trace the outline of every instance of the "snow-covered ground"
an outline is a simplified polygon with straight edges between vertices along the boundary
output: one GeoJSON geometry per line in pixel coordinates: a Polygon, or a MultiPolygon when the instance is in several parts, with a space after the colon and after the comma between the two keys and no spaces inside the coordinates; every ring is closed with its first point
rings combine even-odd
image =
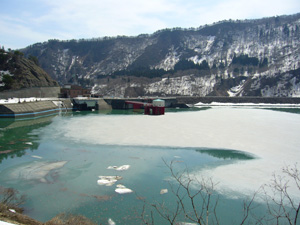
{"type": "Polygon", "coordinates": [[[16,224],[8,223],[9,222],[0,221],[0,225],[14,225],[16,224]]]}
{"type": "Polygon", "coordinates": [[[40,98],[33,97],[29,98],[14,98],[4,99],[0,99],[0,104],[10,104],[27,102],[45,101],[56,101],[60,100],[57,98],[40,98]]]}
{"type": "Polygon", "coordinates": [[[0,99],[0,104],[10,104],[22,102],[31,102],[40,101],[43,99],[39,98],[31,97],[33,98],[14,98],[4,99],[0,99]]]}

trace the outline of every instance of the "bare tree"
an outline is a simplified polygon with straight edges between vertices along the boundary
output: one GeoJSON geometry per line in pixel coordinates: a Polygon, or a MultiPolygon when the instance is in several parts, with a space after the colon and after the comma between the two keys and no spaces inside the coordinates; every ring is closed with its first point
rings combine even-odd
{"type": "Polygon", "coordinates": [[[157,202],[150,204],[145,201],[144,207],[141,215],[145,224],[154,224],[153,213],[151,210],[151,215],[147,221],[145,218],[146,214],[145,205],[152,207],[155,211],[171,225],[178,224],[179,218],[186,218],[190,222],[198,224],[209,224],[210,221],[213,224],[219,224],[219,222],[216,211],[219,199],[219,197],[214,190],[216,185],[211,178],[207,179],[203,178],[199,180],[194,177],[192,177],[187,169],[181,172],[175,172],[173,167],[175,162],[177,161],[173,161],[169,164],[164,160],[165,165],[167,166],[171,173],[172,178],[176,181],[175,183],[176,185],[170,183],[170,188],[172,192],[175,197],[175,204],[173,204],[174,208],[170,209],[164,202],[157,202]],[[191,188],[192,185],[200,188],[197,190],[191,188]]]}
{"type": "MultiPolygon", "coordinates": [[[[170,188],[172,193],[175,197],[175,204],[172,204],[173,208],[172,209],[163,201],[161,202],[149,203],[143,199],[144,205],[141,215],[144,224],[151,225],[155,224],[153,212],[156,212],[171,225],[184,224],[179,222],[179,220],[184,218],[189,222],[195,224],[207,225],[210,224],[221,224],[217,213],[217,209],[219,201],[219,195],[216,191],[217,182],[216,184],[212,178],[207,178],[201,177],[200,180],[190,174],[187,168],[180,172],[176,172],[174,168],[174,164],[177,161],[172,161],[169,165],[164,159],[163,161],[168,168],[175,182],[169,182],[170,188]],[[151,216],[147,215],[146,210],[146,205],[155,211],[150,210],[151,216]]],[[[259,191],[258,189],[250,198],[243,201],[243,213],[241,221],[236,224],[261,224],[264,217],[258,218],[252,214],[252,210],[256,207],[253,203],[259,191]]]]}
{"type": "Polygon", "coordinates": [[[26,200],[26,196],[24,195],[20,195],[18,191],[16,189],[10,188],[6,188],[2,186],[0,186],[0,203],[1,203],[8,206],[9,207],[17,209],[21,211],[20,205],[24,204],[26,200]]]}
{"type": "Polygon", "coordinates": [[[299,198],[294,198],[289,191],[291,186],[289,184],[294,184],[299,192],[300,190],[300,173],[297,167],[297,163],[293,167],[289,166],[283,167],[282,171],[285,176],[275,175],[274,173],[272,183],[265,186],[265,193],[268,210],[269,216],[268,220],[273,221],[275,220],[277,224],[286,223],[286,222],[291,225],[296,225],[298,220],[300,208],[300,202],[299,198]],[[271,190],[272,192],[270,195],[267,190],[271,190]]]}

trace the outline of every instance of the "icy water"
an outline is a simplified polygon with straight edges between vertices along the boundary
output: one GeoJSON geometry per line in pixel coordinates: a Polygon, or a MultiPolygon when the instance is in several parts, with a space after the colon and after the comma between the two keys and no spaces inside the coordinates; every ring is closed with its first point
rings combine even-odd
{"type": "MultiPolygon", "coordinates": [[[[262,185],[270,180],[273,172],[288,163],[294,164],[299,158],[299,136],[300,115],[297,109],[279,111],[250,108],[207,108],[187,110],[171,110],[163,116],[153,117],[134,113],[130,111],[117,111],[94,113],[78,113],[23,121],[1,120],[0,131],[0,152],[10,151],[0,154],[0,185],[17,189],[22,194],[26,194],[25,214],[44,222],[63,212],[84,215],[99,224],[107,224],[110,218],[117,224],[142,224],[141,217],[144,202],[151,204],[164,202],[168,209],[175,210],[176,200],[171,190],[176,184],[166,164],[173,162],[173,167],[176,172],[187,170],[198,178],[211,177],[218,186],[216,194],[220,196],[217,211],[222,225],[239,223],[243,215],[242,202],[262,185]],[[99,176],[118,176],[122,178],[110,186],[98,185],[99,176]],[[115,191],[119,183],[125,186],[133,192],[121,195],[115,191]],[[128,170],[119,170],[111,169],[112,166],[118,167],[129,164],[128,170]],[[161,194],[161,189],[167,189],[169,193],[161,194]],[[285,152],[282,157],[282,148],[285,152]]],[[[261,207],[255,212],[259,217],[265,209],[265,205],[259,201],[254,204],[261,207]]],[[[168,224],[155,213],[155,224],[168,224]]],[[[144,217],[149,219],[150,212],[148,207],[144,217]]],[[[192,189],[197,190],[198,185],[194,183],[192,189]]],[[[185,221],[184,217],[179,217],[178,221],[185,221]]]]}

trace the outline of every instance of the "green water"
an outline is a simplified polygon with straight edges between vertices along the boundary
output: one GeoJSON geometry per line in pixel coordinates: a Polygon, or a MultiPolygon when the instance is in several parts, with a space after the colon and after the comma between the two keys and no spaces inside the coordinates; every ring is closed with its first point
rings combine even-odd
{"type": "MultiPolygon", "coordinates": [[[[138,146],[110,145],[87,143],[83,143],[58,135],[56,128],[65,122],[71,120],[78,123],[77,131],[81,133],[80,126],[89,126],[89,124],[80,124],[80,118],[91,115],[93,119],[105,116],[118,116],[126,114],[135,115],[133,111],[111,111],[91,114],[83,113],[77,113],[54,117],[41,118],[36,120],[17,121],[9,120],[1,121],[0,140],[0,153],[9,150],[10,152],[0,154],[0,184],[5,187],[12,187],[28,197],[24,206],[26,214],[40,221],[48,221],[56,215],[63,212],[84,215],[97,223],[106,224],[109,218],[113,219],[117,224],[142,224],[141,215],[144,203],[141,199],[145,200],[148,204],[163,202],[168,208],[175,211],[176,199],[170,190],[177,187],[166,164],[174,163],[174,171],[200,171],[204,168],[213,168],[227,164],[232,164],[246,160],[254,160],[256,157],[240,151],[228,149],[189,148],[150,146],[138,146]],[[115,184],[122,184],[133,190],[133,193],[121,195],[115,192],[116,185],[110,186],[101,186],[97,184],[98,176],[108,176],[117,175],[123,177],[115,184]],[[119,171],[106,169],[110,166],[120,166],[123,165],[131,165],[127,171],[119,171]],[[161,189],[168,189],[169,193],[162,195],[160,194],[161,189]],[[41,172],[48,169],[46,173],[41,172]],[[61,163],[59,167],[56,163],[61,163]]],[[[242,205],[244,199],[233,199],[221,194],[218,205],[218,213],[223,224],[234,224],[242,218],[243,212],[242,205]]],[[[155,224],[169,224],[156,213],[154,214],[155,224]]],[[[149,206],[144,214],[150,216],[150,211],[156,211],[149,206]]],[[[185,221],[184,217],[180,216],[178,221],[185,221]]]]}

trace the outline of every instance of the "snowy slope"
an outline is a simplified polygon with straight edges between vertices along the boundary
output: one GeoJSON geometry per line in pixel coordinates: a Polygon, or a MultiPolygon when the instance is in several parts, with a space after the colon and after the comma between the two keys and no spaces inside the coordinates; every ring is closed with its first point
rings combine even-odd
{"type": "Polygon", "coordinates": [[[104,86],[108,86],[112,95],[121,95],[129,84],[120,82],[115,89],[105,84],[101,83],[103,76],[119,75],[124,77],[135,76],[144,76],[153,77],[157,79],[136,81],[135,85],[143,88],[145,93],[150,94],[155,93],[165,95],[175,94],[184,95],[218,95],[241,96],[253,95],[260,96],[299,96],[300,40],[300,13],[295,15],[267,18],[257,20],[229,21],[224,21],[196,28],[186,29],[177,28],[158,31],[150,35],[140,35],[136,37],[126,37],[120,36],[113,38],[104,38],[100,39],[63,41],[54,40],[44,43],[39,43],[24,49],[25,54],[31,54],[37,56],[45,70],[61,83],[76,83],[93,86],[93,91],[102,94],[107,91],[104,86]],[[183,68],[184,72],[180,73],[177,65],[187,61],[192,62],[199,72],[185,71],[191,68],[183,68]],[[205,69],[198,68],[203,63],[207,63],[209,67],[205,69]]]}

